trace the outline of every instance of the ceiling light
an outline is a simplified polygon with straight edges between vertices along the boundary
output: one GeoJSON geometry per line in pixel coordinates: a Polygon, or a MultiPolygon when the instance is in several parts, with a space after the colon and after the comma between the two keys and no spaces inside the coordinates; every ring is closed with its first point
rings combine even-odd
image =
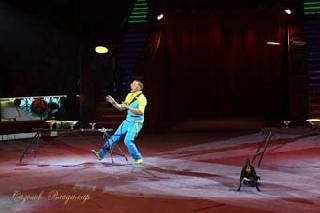
{"type": "Polygon", "coordinates": [[[108,48],[107,48],[103,46],[96,46],[95,48],[95,52],[99,54],[104,54],[108,52],[109,51],[108,48]]]}
{"type": "Polygon", "coordinates": [[[159,14],[157,17],[157,21],[158,19],[159,21],[164,18],[164,15],[163,14],[159,14]]]}
{"type": "Polygon", "coordinates": [[[267,42],[266,43],[266,44],[271,45],[280,45],[280,43],[278,42],[269,41],[267,42]]]}
{"type": "Polygon", "coordinates": [[[286,9],[284,10],[286,14],[287,12],[288,15],[292,14],[292,11],[289,9],[286,9]]]}

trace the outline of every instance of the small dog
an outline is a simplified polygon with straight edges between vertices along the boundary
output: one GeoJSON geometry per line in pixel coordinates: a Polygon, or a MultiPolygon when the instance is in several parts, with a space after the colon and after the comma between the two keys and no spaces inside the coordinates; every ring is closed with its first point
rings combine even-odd
{"type": "Polygon", "coordinates": [[[260,177],[256,175],[255,168],[250,164],[250,160],[248,159],[247,158],[246,163],[243,167],[241,171],[240,178],[240,184],[238,189],[237,190],[237,191],[241,191],[240,190],[242,184],[253,187],[256,187],[257,191],[261,192],[258,186],[259,185],[258,180],[260,180],[260,177]]]}

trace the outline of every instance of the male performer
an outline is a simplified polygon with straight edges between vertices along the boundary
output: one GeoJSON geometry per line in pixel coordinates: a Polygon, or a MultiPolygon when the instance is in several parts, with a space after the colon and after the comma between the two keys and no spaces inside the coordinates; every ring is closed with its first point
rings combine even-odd
{"type": "Polygon", "coordinates": [[[246,163],[243,167],[241,171],[240,178],[240,184],[238,189],[237,189],[239,192],[242,184],[246,185],[253,187],[257,187],[256,188],[260,193],[260,190],[258,186],[259,185],[258,180],[260,180],[260,177],[256,175],[255,168],[250,164],[250,160],[248,159],[247,158],[246,163]]]}
{"type": "Polygon", "coordinates": [[[147,104],[147,100],[142,91],[144,86],[142,82],[138,80],[134,80],[130,85],[131,91],[126,97],[125,101],[120,104],[115,101],[113,97],[109,96],[106,97],[106,101],[112,104],[116,108],[121,111],[127,110],[127,114],[126,119],[120,125],[116,131],[112,136],[108,138],[102,148],[97,152],[94,150],[92,150],[98,160],[102,160],[113,144],[119,141],[120,138],[124,136],[124,142],[129,152],[133,158],[135,163],[139,164],[143,164],[143,159],[141,154],[138,150],[134,142],[135,139],[141,129],[143,125],[144,119],[144,114],[145,108],[147,104]]]}

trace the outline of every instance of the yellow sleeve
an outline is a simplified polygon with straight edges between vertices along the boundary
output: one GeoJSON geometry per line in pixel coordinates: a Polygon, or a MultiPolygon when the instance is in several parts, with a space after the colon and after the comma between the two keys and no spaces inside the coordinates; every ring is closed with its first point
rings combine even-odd
{"type": "Polygon", "coordinates": [[[138,109],[143,113],[144,113],[146,105],[147,105],[147,100],[145,96],[143,95],[141,96],[139,96],[138,99],[138,109]]]}

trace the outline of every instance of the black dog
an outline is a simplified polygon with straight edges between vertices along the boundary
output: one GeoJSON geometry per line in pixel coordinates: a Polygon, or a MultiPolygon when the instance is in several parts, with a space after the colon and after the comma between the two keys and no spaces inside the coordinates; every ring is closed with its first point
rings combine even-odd
{"type": "Polygon", "coordinates": [[[256,188],[260,193],[260,190],[258,186],[259,185],[258,180],[260,180],[260,177],[256,175],[255,168],[250,164],[250,160],[248,158],[246,162],[246,163],[243,167],[241,171],[240,178],[240,184],[238,189],[237,190],[237,191],[241,191],[240,190],[242,184],[253,187],[257,187],[256,188]]]}

